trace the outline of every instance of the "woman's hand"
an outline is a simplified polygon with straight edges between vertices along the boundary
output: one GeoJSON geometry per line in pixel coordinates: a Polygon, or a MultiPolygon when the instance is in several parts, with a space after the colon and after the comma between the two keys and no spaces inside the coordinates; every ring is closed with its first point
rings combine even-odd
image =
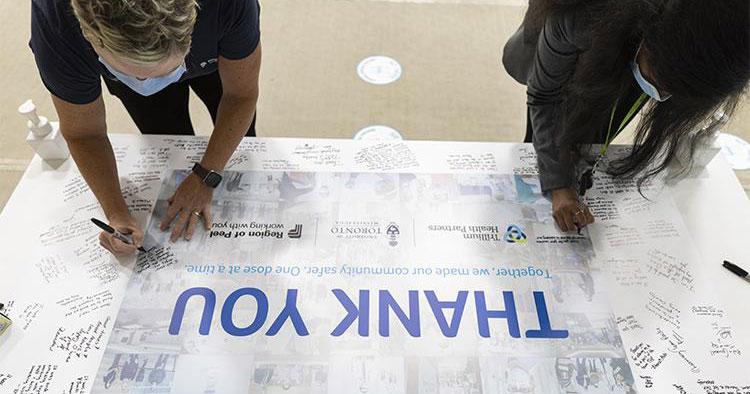
{"type": "Polygon", "coordinates": [[[133,239],[133,244],[128,244],[116,238],[112,234],[102,231],[99,237],[100,245],[109,251],[115,256],[120,257],[130,255],[136,252],[138,247],[142,244],[144,233],[138,226],[137,222],[134,217],[127,212],[120,214],[112,215],[108,217],[109,225],[124,235],[128,235],[133,239]]]}
{"type": "Polygon", "coordinates": [[[202,219],[206,230],[209,230],[212,222],[211,215],[211,204],[213,196],[213,189],[203,183],[196,175],[191,173],[179,186],[173,196],[168,200],[169,204],[166,216],[162,221],[160,226],[162,231],[166,231],[174,220],[175,224],[169,239],[173,242],[177,241],[182,235],[188,241],[192,238],[198,221],[202,219]]]}
{"type": "Polygon", "coordinates": [[[594,217],[586,206],[579,201],[576,191],[572,188],[561,188],[552,190],[552,200],[553,216],[558,227],[565,232],[576,231],[594,222],[594,217]]]}

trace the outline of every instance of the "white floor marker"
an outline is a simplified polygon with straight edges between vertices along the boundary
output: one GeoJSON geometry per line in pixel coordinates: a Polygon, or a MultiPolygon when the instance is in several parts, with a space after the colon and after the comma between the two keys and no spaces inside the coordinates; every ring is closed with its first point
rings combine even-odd
{"type": "Polygon", "coordinates": [[[357,73],[361,79],[369,83],[377,85],[384,85],[392,83],[398,80],[402,74],[402,69],[400,64],[395,60],[389,57],[383,56],[372,56],[361,61],[357,67],[357,73]]]}
{"type": "Polygon", "coordinates": [[[358,140],[403,140],[402,135],[396,130],[388,126],[382,125],[372,125],[364,128],[360,130],[354,135],[353,139],[358,140]]]}

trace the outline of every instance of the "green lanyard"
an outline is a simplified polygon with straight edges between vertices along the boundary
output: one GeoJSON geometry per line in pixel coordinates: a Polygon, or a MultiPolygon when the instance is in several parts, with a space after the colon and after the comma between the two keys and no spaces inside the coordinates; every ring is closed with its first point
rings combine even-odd
{"type": "Polygon", "coordinates": [[[648,95],[646,93],[642,93],[630,109],[622,121],[617,131],[612,136],[612,129],[615,113],[619,102],[619,98],[616,100],[611,112],[611,114],[608,131],[605,143],[600,152],[599,159],[605,155],[611,143],[616,137],[623,130],[640,108],[644,102],[648,99],[648,95]]]}
{"type": "Polygon", "coordinates": [[[620,125],[614,135],[612,133],[612,127],[616,110],[619,102],[619,97],[615,102],[612,109],[611,114],[608,131],[604,146],[602,148],[592,167],[585,171],[579,178],[579,191],[578,189],[579,196],[584,196],[587,190],[593,186],[593,175],[596,171],[602,159],[605,155],[612,141],[626,126],[646,100],[649,97],[644,93],[639,96],[639,97],[622,120],[620,125]]]}

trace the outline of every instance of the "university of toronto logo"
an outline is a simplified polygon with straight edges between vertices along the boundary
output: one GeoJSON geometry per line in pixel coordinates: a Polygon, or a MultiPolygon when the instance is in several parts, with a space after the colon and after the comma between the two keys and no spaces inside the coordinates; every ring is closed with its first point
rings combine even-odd
{"type": "Polygon", "coordinates": [[[386,230],[386,235],[389,240],[389,245],[393,247],[394,247],[398,244],[398,240],[397,240],[400,234],[400,230],[397,224],[393,222],[391,222],[388,226],[386,230]]]}

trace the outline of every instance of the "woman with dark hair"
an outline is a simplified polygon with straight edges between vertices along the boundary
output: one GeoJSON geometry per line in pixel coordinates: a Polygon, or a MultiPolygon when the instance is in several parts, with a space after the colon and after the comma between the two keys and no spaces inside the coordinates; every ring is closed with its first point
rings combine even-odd
{"type": "Polygon", "coordinates": [[[712,115],[719,110],[730,116],[744,92],[750,75],[750,0],[531,0],[522,25],[505,45],[502,62],[510,75],[527,87],[528,108],[526,142],[533,142],[537,153],[542,191],[551,197],[555,221],[562,231],[573,231],[593,222],[595,218],[579,199],[592,184],[592,175],[609,144],[639,111],[644,112],[629,155],[609,163],[607,171],[615,177],[637,178],[639,186],[668,167],[683,144],[692,150],[706,138],[701,129],[712,130],[712,115]],[[578,176],[575,169],[583,156],[581,148],[590,144],[603,144],[599,156],[578,176]]]}

